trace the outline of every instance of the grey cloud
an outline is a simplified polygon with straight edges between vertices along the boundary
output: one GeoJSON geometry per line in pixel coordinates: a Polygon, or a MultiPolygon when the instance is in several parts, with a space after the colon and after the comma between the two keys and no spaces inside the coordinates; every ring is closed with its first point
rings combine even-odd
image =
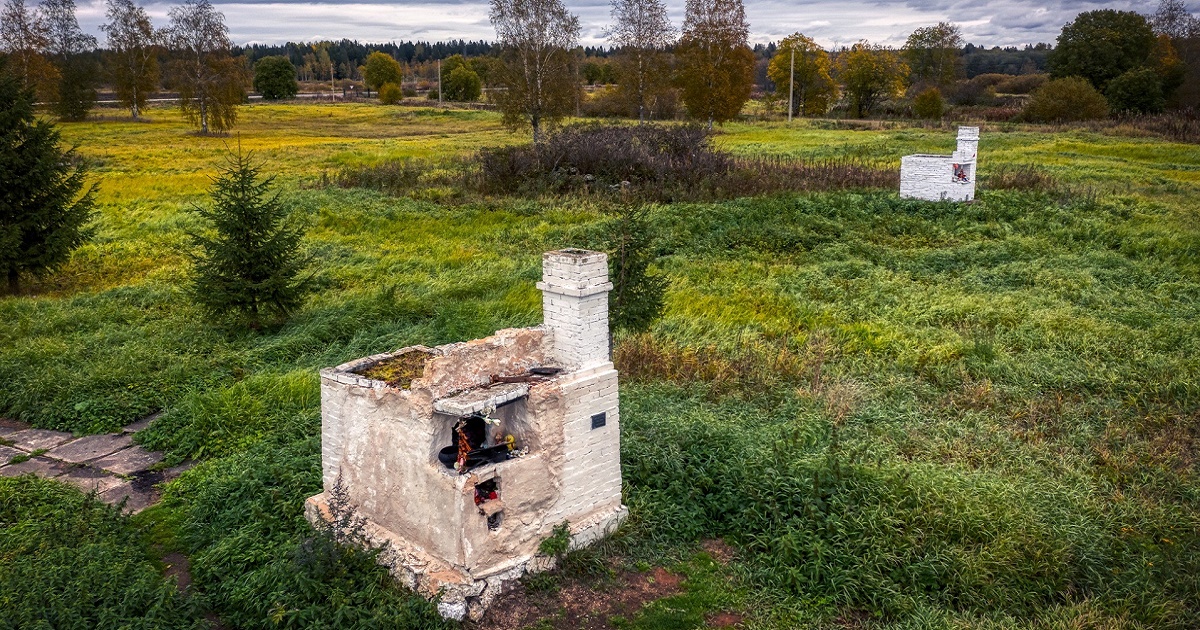
{"type": "MultiPolygon", "coordinates": [[[[965,41],[987,46],[1054,42],[1061,27],[1078,13],[1101,6],[1147,13],[1153,11],[1154,1],[1059,0],[1055,1],[1011,0],[991,2],[960,0],[881,0],[857,3],[829,0],[815,0],[801,4],[791,0],[745,0],[754,42],[772,41],[798,31],[813,37],[824,46],[847,45],[861,39],[899,46],[913,29],[945,20],[961,25],[965,41]]],[[[387,0],[330,0],[322,2],[290,2],[278,0],[239,0],[235,2],[216,1],[217,8],[225,13],[232,37],[238,43],[295,41],[348,38],[366,42],[418,39],[492,39],[496,35],[487,20],[486,0],[425,0],[401,3],[387,0]]],[[[567,0],[568,7],[580,17],[584,44],[603,44],[603,33],[609,21],[609,4],[603,0],[567,0]]],[[[84,28],[97,35],[105,14],[103,1],[93,0],[80,4],[79,17],[84,28]]],[[[145,5],[157,25],[165,25],[170,3],[156,2],[145,5]]],[[[668,13],[678,27],[683,17],[684,0],[668,0],[668,13]]]]}

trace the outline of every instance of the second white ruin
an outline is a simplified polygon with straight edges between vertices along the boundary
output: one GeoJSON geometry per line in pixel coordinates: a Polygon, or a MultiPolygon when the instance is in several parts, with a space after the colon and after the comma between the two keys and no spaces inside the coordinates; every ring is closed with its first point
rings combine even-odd
{"type": "Polygon", "coordinates": [[[979,127],[959,127],[956,150],[951,156],[922,154],[910,155],[902,157],[900,192],[900,197],[933,201],[970,201],[974,200],[979,132],[979,127]]]}

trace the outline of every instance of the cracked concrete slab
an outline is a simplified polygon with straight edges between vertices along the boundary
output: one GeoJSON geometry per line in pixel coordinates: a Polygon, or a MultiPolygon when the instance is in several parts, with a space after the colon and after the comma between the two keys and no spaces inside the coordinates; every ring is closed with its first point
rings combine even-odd
{"type": "Polygon", "coordinates": [[[18,448],[30,452],[42,449],[51,449],[71,440],[73,436],[69,433],[40,429],[23,429],[15,432],[5,438],[10,441],[18,448]]]}
{"type": "Polygon", "coordinates": [[[11,447],[0,445],[0,467],[7,465],[12,458],[27,453],[11,447]]]}
{"type": "Polygon", "coordinates": [[[128,433],[135,433],[145,429],[162,415],[162,412],[157,412],[122,428],[123,432],[128,433]]]}
{"type": "Polygon", "coordinates": [[[90,492],[94,490],[98,493],[103,493],[124,483],[120,478],[113,475],[109,475],[87,467],[73,467],[57,479],[72,485],[84,492],[90,492]]]}
{"type": "Polygon", "coordinates": [[[124,482],[98,495],[99,499],[111,505],[120,505],[124,500],[123,512],[127,514],[136,514],[156,502],[158,498],[157,493],[151,490],[139,490],[133,482],[124,482]]]}
{"type": "Polygon", "coordinates": [[[82,463],[111,454],[132,445],[132,437],[128,435],[101,434],[83,437],[66,444],[57,447],[45,454],[50,457],[73,463],[82,463]]]}
{"type": "Polygon", "coordinates": [[[104,457],[91,463],[92,466],[114,473],[125,476],[148,469],[162,460],[164,455],[160,452],[150,452],[140,446],[133,446],[104,457]]]}
{"type": "Polygon", "coordinates": [[[48,478],[56,478],[63,474],[66,468],[61,462],[42,457],[35,457],[17,464],[11,464],[0,468],[0,476],[9,477],[14,477],[26,474],[33,474],[39,477],[48,478]]]}

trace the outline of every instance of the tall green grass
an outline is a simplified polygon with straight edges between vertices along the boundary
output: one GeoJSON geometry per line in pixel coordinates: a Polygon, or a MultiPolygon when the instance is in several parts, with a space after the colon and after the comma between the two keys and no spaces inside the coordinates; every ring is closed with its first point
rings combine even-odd
{"type": "Polygon", "coordinates": [[[0,628],[203,628],[195,603],[179,595],[174,584],[164,581],[157,561],[142,534],[113,508],[57,482],[28,477],[0,479],[0,628]]]}
{"type": "MultiPolygon", "coordinates": [[[[646,563],[685,556],[696,539],[720,534],[743,553],[733,570],[755,589],[753,622],[776,627],[857,623],[896,627],[1194,627],[1200,624],[1200,505],[1197,377],[1200,373],[1200,236],[1191,205],[1200,157],[1173,145],[1076,133],[1058,136],[1024,132],[990,135],[988,150],[1019,163],[1035,163],[1058,182],[1051,190],[983,190],[973,206],[902,201],[887,192],[798,194],[652,207],[659,267],[671,281],[664,317],[645,335],[616,339],[622,387],[624,493],[632,511],[625,552],[646,563]]],[[[304,173],[318,166],[372,163],[411,153],[372,136],[375,111],[353,110],[340,137],[334,121],[322,121],[321,133],[292,137],[255,118],[252,141],[299,157],[284,167],[285,197],[309,223],[309,246],[320,263],[319,292],[286,326],[234,337],[204,321],[177,289],[186,270],[173,251],[182,229],[176,207],[197,194],[199,152],[174,175],[130,162],[123,145],[107,150],[114,183],[154,176],[170,191],[138,188],[146,199],[131,206],[121,190],[107,192],[101,242],[66,270],[72,280],[42,285],[43,295],[0,300],[0,396],[0,413],[50,427],[83,432],[110,430],[158,409],[166,413],[139,441],[201,464],[167,489],[164,504],[143,516],[192,557],[197,601],[235,626],[428,626],[432,608],[395,589],[370,563],[353,564],[333,582],[304,572],[295,560],[311,530],[301,517],[301,501],[319,489],[318,368],[407,345],[457,341],[540,321],[539,254],[548,249],[596,244],[603,215],[584,200],[475,199],[450,206],[356,190],[310,189],[304,173]],[[356,146],[382,152],[358,157],[356,146]]],[[[940,149],[953,135],[922,130],[847,131],[731,125],[717,142],[742,155],[802,152],[817,157],[887,156],[940,149]]],[[[11,602],[26,582],[52,577],[29,564],[28,580],[1,583],[0,599],[11,602]]],[[[465,132],[473,142],[494,133],[486,114],[472,113],[465,132]]],[[[73,510],[79,497],[64,489],[47,503],[60,512],[73,510]]],[[[398,118],[407,129],[441,130],[439,119],[398,118]]],[[[145,557],[143,542],[111,533],[91,538],[115,540],[145,557]]],[[[99,124],[75,132],[120,138],[99,124]]],[[[123,570],[126,560],[100,555],[96,562],[123,570]]],[[[97,605],[126,598],[114,588],[97,605]]],[[[182,622],[196,615],[175,602],[182,622]]],[[[0,575],[15,561],[0,554],[0,575]]]]}

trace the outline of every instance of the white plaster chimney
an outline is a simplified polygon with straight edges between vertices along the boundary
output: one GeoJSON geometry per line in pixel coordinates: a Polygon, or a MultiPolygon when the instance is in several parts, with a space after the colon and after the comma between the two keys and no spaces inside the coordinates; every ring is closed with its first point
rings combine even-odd
{"type": "Polygon", "coordinates": [[[979,127],[971,127],[961,126],[958,128],[957,143],[957,148],[954,154],[953,158],[960,163],[973,162],[976,160],[979,140],[979,127]]]}
{"type": "Polygon", "coordinates": [[[574,249],[565,249],[543,253],[543,281],[536,284],[543,293],[544,324],[554,331],[554,356],[562,366],[583,367],[609,362],[608,292],[614,287],[608,279],[607,255],[602,252],[574,249]]]}

